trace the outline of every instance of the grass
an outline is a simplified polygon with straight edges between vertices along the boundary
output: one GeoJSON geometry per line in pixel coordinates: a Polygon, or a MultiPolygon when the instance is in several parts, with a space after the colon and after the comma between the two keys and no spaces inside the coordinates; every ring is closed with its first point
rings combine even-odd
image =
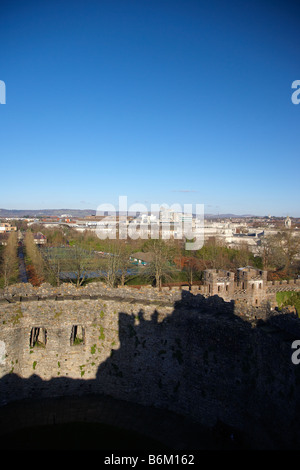
{"type": "Polygon", "coordinates": [[[300,292],[284,291],[286,292],[277,292],[276,295],[276,300],[278,304],[279,308],[281,308],[289,305],[294,306],[297,312],[299,319],[300,317],[300,292]]]}
{"type": "Polygon", "coordinates": [[[83,338],[77,337],[75,337],[74,340],[73,345],[79,345],[83,344],[83,338]]]}

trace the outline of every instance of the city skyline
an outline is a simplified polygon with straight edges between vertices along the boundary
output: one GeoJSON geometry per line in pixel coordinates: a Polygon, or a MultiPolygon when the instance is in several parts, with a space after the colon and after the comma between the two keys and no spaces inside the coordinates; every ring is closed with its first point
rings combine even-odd
{"type": "Polygon", "coordinates": [[[7,209],[96,209],[100,204],[107,203],[117,206],[119,194],[127,195],[129,204],[140,203],[149,207],[153,204],[204,204],[205,212],[212,214],[249,214],[299,217],[299,144],[300,106],[292,102],[292,83],[300,77],[298,54],[300,8],[293,2],[190,1],[94,2],[73,1],[72,6],[64,0],[44,3],[11,1],[2,3],[0,25],[0,80],[6,84],[6,103],[0,105],[0,149],[2,168],[0,207],[7,209]]]}

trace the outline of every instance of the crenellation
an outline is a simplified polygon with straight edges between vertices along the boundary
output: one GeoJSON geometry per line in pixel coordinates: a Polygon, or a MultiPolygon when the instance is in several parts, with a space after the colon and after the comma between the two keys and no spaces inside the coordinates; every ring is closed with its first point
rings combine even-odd
{"type": "MultiPolygon", "coordinates": [[[[273,400],[284,409],[282,385],[288,370],[292,377],[286,387],[295,389],[295,401],[299,393],[290,358],[290,343],[298,335],[297,317],[291,325],[291,313],[276,311],[276,291],[299,290],[297,283],[267,283],[265,272],[246,267],[236,274],[220,270],[206,270],[202,284],[193,286],[169,286],[160,290],[146,285],[139,289],[126,287],[108,289],[101,283],[94,283],[80,288],[64,285],[57,288],[46,285],[35,287],[21,284],[4,289],[0,294],[0,344],[1,348],[0,373],[0,404],[5,404],[15,400],[91,394],[109,395],[115,399],[168,410],[200,422],[206,426],[213,426],[217,416],[228,424],[243,429],[249,425],[247,421],[249,402],[249,382],[253,385],[253,394],[259,397],[264,396],[268,385],[265,377],[269,374],[268,359],[260,349],[265,348],[276,362],[276,376],[268,379],[274,381],[273,400]],[[265,326],[258,328],[259,321],[265,326]],[[16,387],[16,376],[20,381],[16,387]]],[[[264,400],[257,400],[258,407],[264,400]]]]}
{"type": "MultiPolygon", "coordinates": [[[[151,286],[126,287],[128,286],[108,289],[102,282],[96,282],[77,289],[71,285],[63,285],[58,288],[52,287],[48,284],[44,284],[39,287],[28,286],[27,284],[20,284],[6,288],[0,292],[0,305],[19,302],[24,303],[36,300],[43,301],[53,300],[59,302],[66,300],[90,300],[118,298],[124,302],[133,302],[138,301],[145,302],[171,303],[180,299],[183,291],[188,291],[195,296],[200,295],[206,297],[217,295],[227,301],[244,299],[248,306],[257,307],[267,300],[276,306],[276,292],[289,291],[300,291],[300,279],[276,281],[267,281],[267,272],[252,267],[238,268],[236,274],[230,271],[210,269],[204,271],[203,282],[199,285],[164,286],[161,290],[151,286]]],[[[195,303],[195,298],[190,300],[195,303]]]]}
{"type": "MultiPolygon", "coordinates": [[[[79,296],[74,299],[21,301],[1,304],[1,317],[0,344],[5,346],[5,361],[0,362],[0,403],[5,404],[15,400],[91,394],[110,396],[114,399],[178,413],[206,426],[214,426],[217,418],[240,429],[249,429],[248,408],[253,405],[249,397],[249,383],[253,383],[253,394],[258,397],[264,396],[267,385],[264,373],[268,368],[268,357],[263,355],[261,349],[268,350],[276,364],[276,376],[273,384],[284,383],[287,371],[293,376],[293,366],[290,360],[290,344],[285,343],[283,334],[297,330],[289,322],[289,315],[277,322],[272,322],[273,315],[267,302],[259,307],[250,306],[242,295],[240,300],[226,301],[218,295],[202,296],[198,290],[195,294],[185,289],[180,291],[180,297],[166,302],[151,301],[147,298],[113,297],[83,299],[79,296]],[[264,319],[267,329],[254,327],[253,320],[264,319]]],[[[281,408],[283,404],[279,390],[275,387],[272,397],[281,408]]],[[[259,414],[261,400],[255,401],[259,414]]],[[[288,419],[292,420],[292,411],[288,411],[288,419]]],[[[280,387],[280,393],[289,393],[280,387]]],[[[287,432],[296,432],[293,427],[287,432]]]]}

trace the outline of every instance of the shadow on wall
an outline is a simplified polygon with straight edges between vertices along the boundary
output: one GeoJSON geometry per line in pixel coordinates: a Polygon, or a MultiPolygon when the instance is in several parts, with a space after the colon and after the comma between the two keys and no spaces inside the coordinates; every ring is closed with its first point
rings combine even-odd
{"type": "Polygon", "coordinates": [[[4,435],[21,427],[72,422],[100,422],[139,433],[152,438],[171,449],[268,448],[300,448],[299,413],[299,398],[300,370],[291,361],[291,344],[294,339],[300,339],[299,320],[287,315],[276,315],[258,323],[257,328],[234,314],[234,304],[225,302],[217,296],[206,299],[202,296],[193,296],[184,290],[181,301],[176,302],[173,314],[158,322],[159,314],[156,310],[149,321],[145,319],[143,310],[139,310],[138,318],[125,312],[119,312],[119,327],[120,349],[111,351],[111,356],[99,365],[95,379],[75,379],[60,377],[44,381],[35,374],[26,380],[13,373],[5,376],[0,380],[0,398],[2,404],[8,403],[0,408],[0,434],[4,435]]]}

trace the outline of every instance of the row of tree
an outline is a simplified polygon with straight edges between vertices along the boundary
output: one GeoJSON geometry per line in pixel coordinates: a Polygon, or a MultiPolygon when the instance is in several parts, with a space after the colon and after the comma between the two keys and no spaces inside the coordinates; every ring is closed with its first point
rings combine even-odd
{"type": "Polygon", "coordinates": [[[291,277],[296,276],[299,272],[300,236],[289,230],[286,230],[262,239],[259,249],[259,255],[261,258],[264,269],[267,269],[284,277],[291,277]]]}
{"type": "Polygon", "coordinates": [[[35,243],[33,233],[29,230],[27,230],[24,237],[25,258],[27,275],[30,282],[34,285],[38,285],[42,283],[45,279],[45,267],[43,257],[40,250],[35,243]]]}
{"type": "Polygon", "coordinates": [[[61,245],[62,240],[56,233],[55,237],[59,242],[40,249],[34,244],[33,235],[27,232],[25,239],[27,262],[33,265],[38,278],[46,280],[53,284],[58,285],[62,279],[74,282],[78,286],[82,285],[89,277],[100,277],[110,286],[122,285],[134,277],[141,283],[151,283],[161,289],[163,282],[170,283],[177,280],[186,281],[192,285],[194,281],[200,280],[204,269],[213,268],[233,269],[242,265],[251,264],[259,264],[260,260],[255,258],[246,248],[239,250],[233,250],[220,245],[211,239],[201,250],[193,252],[185,250],[181,241],[173,240],[152,239],[140,241],[109,240],[101,241],[101,252],[95,251],[95,244],[99,249],[97,237],[91,233],[82,234],[73,238],[69,235],[67,245],[61,245]],[[151,261],[144,267],[135,268],[130,260],[130,255],[137,251],[146,252],[151,261]]]}
{"type": "MultiPolygon", "coordinates": [[[[24,242],[26,258],[26,265],[29,281],[36,286],[45,281],[49,282],[53,285],[59,285],[62,280],[74,282],[78,286],[82,285],[89,278],[99,276],[110,286],[123,285],[135,276],[139,283],[152,283],[160,288],[163,282],[168,283],[178,280],[186,281],[191,285],[196,281],[200,280],[204,270],[211,268],[233,270],[241,266],[250,265],[276,273],[273,277],[293,277],[300,272],[299,266],[300,238],[287,231],[262,239],[259,249],[259,256],[254,256],[248,249],[247,245],[241,246],[239,250],[226,247],[216,239],[209,239],[201,249],[196,251],[186,251],[181,240],[101,240],[92,232],[88,231],[81,233],[66,227],[58,229],[48,229],[44,231],[48,241],[47,246],[40,248],[35,244],[33,234],[30,230],[25,231],[24,242]],[[130,255],[137,251],[146,252],[152,261],[143,268],[135,269],[130,260],[130,255]]],[[[2,246],[0,252],[0,285],[5,286],[18,281],[18,259],[17,254],[18,246],[17,233],[11,233],[6,246],[2,246]]]]}
{"type": "Polygon", "coordinates": [[[1,246],[0,257],[0,286],[5,287],[18,281],[19,273],[19,267],[17,249],[18,251],[18,241],[16,232],[11,232],[7,240],[7,244],[1,246]]]}

